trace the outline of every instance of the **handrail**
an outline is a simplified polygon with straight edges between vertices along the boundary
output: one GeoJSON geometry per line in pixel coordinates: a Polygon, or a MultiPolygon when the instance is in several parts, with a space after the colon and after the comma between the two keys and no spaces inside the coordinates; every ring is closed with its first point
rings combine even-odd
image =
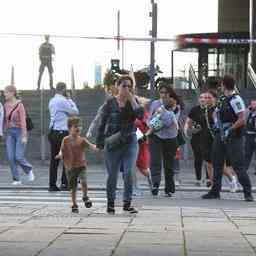
{"type": "Polygon", "coordinates": [[[189,77],[191,80],[195,88],[196,89],[200,88],[199,87],[199,84],[198,79],[196,75],[195,71],[192,65],[190,63],[189,68],[189,77]]]}
{"type": "Polygon", "coordinates": [[[247,72],[250,79],[255,89],[256,87],[256,74],[253,68],[249,62],[248,67],[248,68],[247,72]]]}

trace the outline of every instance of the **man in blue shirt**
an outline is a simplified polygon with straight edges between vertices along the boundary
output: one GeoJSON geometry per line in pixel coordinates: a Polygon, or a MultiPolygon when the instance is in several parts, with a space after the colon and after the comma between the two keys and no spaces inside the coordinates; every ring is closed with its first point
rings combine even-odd
{"type": "MultiPolygon", "coordinates": [[[[56,86],[56,91],[55,95],[49,102],[50,124],[49,126],[50,130],[48,137],[50,143],[51,149],[51,154],[49,174],[49,191],[59,191],[60,189],[56,186],[57,178],[57,172],[59,163],[59,159],[54,159],[59,152],[63,138],[68,135],[68,130],[67,121],[70,116],[77,115],[79,114],[79,110],[73,100],[67,97],[66,83],[60,82],[56,86]]],[[[67,180],[64,167],[63,165],[63,169],[61,181],[61,190],[68,190],[67,184],[67,180]]]]}

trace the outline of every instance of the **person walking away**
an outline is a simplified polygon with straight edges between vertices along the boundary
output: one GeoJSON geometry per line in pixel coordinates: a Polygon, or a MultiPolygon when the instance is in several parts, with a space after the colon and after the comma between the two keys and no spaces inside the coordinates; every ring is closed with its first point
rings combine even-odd
{"type": "Polygon", "coordinates": [[[107,193],[107,213],[111,214],[115,214],[115,208],[116,190],[118,175],[122,165],[124,183],[123,206],[123,211],[131,213],[137,213],[138,211],[133,207],[131,205],[133,189],[133,170],[134,170],[138,152],[138,145],[136,135],[136,131],[135,122],[136,118],[141,119],[143,118],[143,109],[139,104],[133,90],[133,79],[128,76],[121,76],[117,82],[118,95],[106,101],[102,109],[102,116],[97,135],[96,142],[97,148],[104,149],[104,153],[107,172],[108,174],[106,187],[107,193]]]}
{"type": "Polygon", "coordinates": [[[49,142],[50,144],[51,154],[49,172],[49,191],[51,192],[63,190],[67,190],[68,188],[67,180],[65,172],[65,167],[63,166],[61,181],[61,185],[60,189],[56,186],[57,178],[57,173],[59,162],[59,160],[54,157],[60,152],[61,143],[64,137],[68,136],[68,130],[67,121],[69,117],[79,114],[78,108],[74,102],[71,98],[67,97],[67,93],[66,84],[62,82],[58,82],[56,86],[56,91],[55,95],[49,102],[50,124],[49,126],[50,130],[48,136],[49,142]]]}
{"type": "Polygon", "coordinates": [[[27,176],[28,181],[34,181],[34,174],[32,169],[32,165],[26,160],[25,156],[25,152],[28,139],[28,134],[26,124],[26,112],[24,107],[22,101],[17,98],[17,90],[15,86],[11,85],[5,87],[4,94],[6,102],[5,101],[4,107],[5,117],[4,122],[4,126],[6,130],[6,147],[8,160],[11,170],[13,180],[12,185],[21,185],[20,172],[19,174],[18,166],[20,166],[27,176]]]}
{"type": "Polygon", "coordinates": [[[218,131],[214,139],[213,145],[212,158],[214,173],[214,179],[212,188],[208,193],[202,196],[203,199],[219,199],[220,197],[221,185],[224,164],[226,159],[229,159],[234,170],[237,174],[238,180],[243,187],[244,197],[245,201],[254,201],[252,194],[250,179],[244,167],[244,158],[242,142],[242,130],[245,125],[245,107],[242,99],[235,91],[235,82],[232,76],[227,75],[223,78],[222,85],[223,92],[225,97],[216,110],[216,115],[215,120],[218,131]]]}
{"type": "Polygon", "coordinates": [[[150,161],[150,169],[153,187],[151,192],[153,196],[157,196],[159,192],[159,188],[161,180],[162,161],[163,162],[165,179],[165,196],[171,197],[173,192],[175,194],[175,188],[173,166],[174,159],[175,155],[178,145],[177,141],[178,129],[178,123],[174,113],[169,105],[170,101],[171,87],[165,82],[161,82],[158,87],[158,91],[161,98],[152,102],[150,108],[149,114],[148,125],[153,133],[149,137],[150,161]]]}
{"type": "Polygon", "coordinates": [[[85,150],[89,148],[90,149],[96,152],[99,152],[95,145],[91,143],[85,138],[80,135],[82,129],[81,122],[80,118],[75,116],[68,119],[68,123],[69,135],[63,139],[59,154],[56,157],[56,159],[63,159],[64,161],[65,169],[68,181],[68,187],[71,192],[72,206],[72,213],[79,213],[76,197],[78,181],[79,178],[82,189],[83,195],[82,199],[84,203],[86,208],[92,207],[92,203],[88,196],[87,175],[87,166],[85,156],[85,150]]]}
{"type": "Polygon", "coordinates": [[[39,71],[38,86],[37,88],[39,91],[42,77],[45,67],[47,67],[49,75],[50,85],[50,89],[53,89],[53,76],[52,55],[56,54],[55,53],[55,49],[54,47],[49,41],[50,36],[49,35],[45,35],[45,42],[42,44],[41,45],[39,49],[39,56],[41,64],[40,63],[39,71]]]}

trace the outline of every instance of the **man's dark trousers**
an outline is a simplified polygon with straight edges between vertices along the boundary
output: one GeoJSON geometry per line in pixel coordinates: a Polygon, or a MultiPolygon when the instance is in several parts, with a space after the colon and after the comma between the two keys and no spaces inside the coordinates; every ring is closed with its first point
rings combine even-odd
{"type": "Polygon", "coordinates": [[[248,170],[250,165],[251,161],[253,155],[256,150],[256,135],[252,134],[246,134],[245,137],[245,170],[248,170]]]}
{"type": "MultiPolygon", "coordinates": [[[[49,185],[50,187],[54,187],[56,186],[57,178],[57,173],[59,162],[59,160],[55,159],[56,155],[59,153],[62,141],[64,137],[68,135],[68,131],[63,131],[51,130],[48,137],[50,143],[51,149],[50,169],[49,172],[49,185]]],[[[63,170],[62,174],[61,181],[62,186],[66,186],[67,188],[68,184],[67,179],[64,166],[63,165],[63,170]]]]}
{"type": "Polygon", "coordinates": [[[248,175],[244,167],[243,141],[242,136],[232,136],[224,143],[221,139],[219,132],[215,137],[213,144],[212,158],[214,171],[214,177],[213,186],[210,192],[214,194],[219,195],[221,188],[223,169],[224,164],[226,159],[229,159],[233,168],[237,175],[239,183],[242,185],[245,196],[251,195],[251,183],[248,175]]]}

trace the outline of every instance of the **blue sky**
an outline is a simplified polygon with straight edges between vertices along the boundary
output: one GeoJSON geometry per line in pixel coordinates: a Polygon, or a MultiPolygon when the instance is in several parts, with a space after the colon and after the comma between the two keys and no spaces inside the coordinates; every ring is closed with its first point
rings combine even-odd
{"type": "MultiPolygon", "coordinates": [[[[0,18],[1,26],[0,33],[8,32],[13,33],[24,33],[98,36],[99,35],[112,36],[116,34],[116,20],[117,10],[121,11],[121,32],[124,36],[147,37],[151,24],[148,15],[151,8],[150,0],[110,0],[106,1],[98,0],[46,0],[42,1],[36,0],[8,0],[1,3],[1,14],[0,18]]],[[[56,46],[56,56],[54,62],[55,76],[55,82],[60,80],[70,83],[70,73],[71,65],[74,64],[77,87],[81,87],[84,80],[94,85],[94,69],[95,63],[100,63],[103,67],[103,72],[110,63],[110,59],[121,57],[121,52],[117,52],[115,41],[95,41],[79,39],[62,39],[52,38],[51,42],[56,46]]],[[[155,0],[158,4],[158,37],[172,37],[177,34],[197,32],[217,32],[217,0],[197,0],[193,1],[185,0],[155,0]]],[[[0,79],[1,89],[10,82],[11,65],[15,65],[15,84],[20,89],[28,89],[35,88],[38,74],[38,48],[43,39],[39,37],[17,37],[0,35],[0,79]]],[[[129,68],[132,63],[135,70],[143,67],[149,63],[149,43],[139,42],[126,42],[124,48],[125,55],[124,60],[125,68],[129,68]]],[[[170,75],[170,53],[173,46],[171,43],[158,43],[156,47],[156,63],[160,66],[167,76],[170,75]]],[[[176,74],[179,75],[179,71],[184,66],[196,60],[191,54],[177,54],[175,58],[176,62],[176,74]]],[[[48,76],[45,72],[43,83],[48,87],[48,76]]]]}

